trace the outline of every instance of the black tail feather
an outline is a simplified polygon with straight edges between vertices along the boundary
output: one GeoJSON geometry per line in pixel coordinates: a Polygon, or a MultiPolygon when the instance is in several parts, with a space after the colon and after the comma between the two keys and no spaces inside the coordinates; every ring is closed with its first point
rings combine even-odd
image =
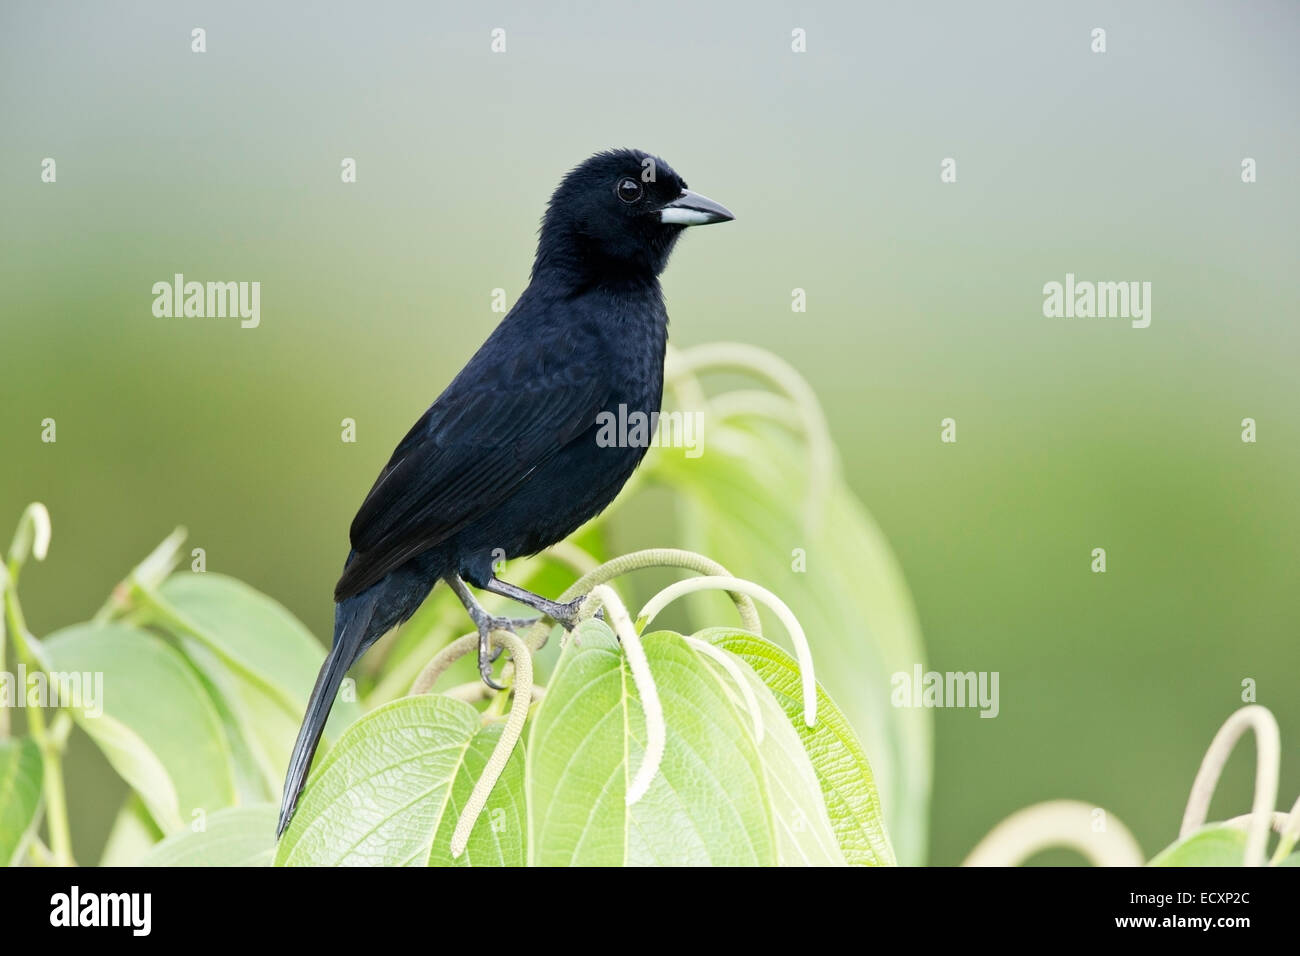
{"type": "Polygon", "coordinates": [[[333,647],[325,659],[309,699],[303,722],[295,743],[287,770],[277,830],[277,838],[282,835],[293,815],[335,698],[348,669],[361,652],[370,615],[352,615],[335,639],[333,647]]]}

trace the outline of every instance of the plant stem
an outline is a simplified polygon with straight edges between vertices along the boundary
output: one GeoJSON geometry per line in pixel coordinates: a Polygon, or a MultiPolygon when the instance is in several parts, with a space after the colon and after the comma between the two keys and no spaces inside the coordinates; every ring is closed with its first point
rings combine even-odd
{"type": "Polygon", "coordinates": [[[483,718],[498,718],[504,715],[506,711],[506,704],[510,697],[510,689],[497,692],[483,713],[483,718]]]}
{"type": "Polygon", "coordinates": [[[1269,821],[1276,805],[1281,754],[1280,734],[1276,720],[1270,711],[1261,705],[1253,704],[1237,710],[1224,723],[1214,737],[1194,780],[1178,837],[1183,840],[1204,824],[1219,777],[1238,740],[1249,730],[1254,732],[1256,745],[1256,779],[1251,821],[1249,825],[1243,866],[1263,866],[1269,829],[1269,821]]]}
{"type": "Polygon", "coordinates": [[[63,866],[75,866],[73,856],[62,766],[62,750],[48,737],[41,745],[45,764],[44,768],[45,796],[47,807],[47,821],[51,842],[51,848],[55,862],[63,866]]]}
{"type": "MultiPolygon", "coordinates": [[[[48,732],[43,708],[38,705],[28,710],[28,731],[41,750],[43,761],[43,788],[46,807],[46,821],[49,832],[54,864],[74,866],[62,768],[62,744],[67,734],[60,721],[57,734],[48,732]]],[[[32,671],[45,670],[30,646],[24,617],[17,593],[18,568],[15,561],[11,561],[4,598],[5,613],[19,659],[32,671]]]]}
{"type": "Polygon", "coordinates": [[[47,867],[56,865],[52,852],[37,836],[33,836],[28,846],[28,855],[33,865],[47,867]]]}
{"type": "MultiPolygon", "coordinates": [[[[6,664],[7,634],[4,614],[0,614],[0,674],[7,673],[6,664]]],[[[11,720],[8,706],[0,706],[0,740],[6,739],[10,736],[11,720]]],[[[0,555],[0,591],[7,595],[8,589],[8,576],[7,569],[3,563],[3,557],[0,555]]]]}

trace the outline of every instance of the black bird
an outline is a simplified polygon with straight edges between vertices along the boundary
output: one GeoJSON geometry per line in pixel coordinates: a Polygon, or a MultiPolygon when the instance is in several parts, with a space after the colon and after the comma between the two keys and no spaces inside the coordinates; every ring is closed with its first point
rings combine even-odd
{"type": "Polygon", "coordinates": [[[347,669],[383,634],[412,615],[440,579],[462,600],[479,633],[479,673],[493,687],[489,634],[495,628],[514,629],[529,622],[490,616],[480,607],[465,582],[529,606],[567,628],[573,626],[581,600],[562,605],[496,578],[493,559],[534,554],[568,535],[611,503],[644,456],[647,447],[605,447],[597,439],[600,413],[660,411],[668,318],[658,279],[684,227],[734,219],[724,206],[688,190],[684,181],[663,160],[635,149],[600,152],[569,172],[554,192],[544,216],[530,283],[506,317],[396,448],[349,528],[351,549],[336,589],[334,640],[314,686],[288,768],[277,832],[282,834],[293,814],[326,720],[347,669]]]}

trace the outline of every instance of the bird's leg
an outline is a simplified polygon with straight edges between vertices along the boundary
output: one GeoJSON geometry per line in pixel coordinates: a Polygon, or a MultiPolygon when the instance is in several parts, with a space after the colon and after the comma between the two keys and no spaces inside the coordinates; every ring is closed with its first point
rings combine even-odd
{"type": "Polygon", "coordinates": [[[483,586],[484,590],[509,598],[530,607],[560,624],[567,630],[571,630],[578,624],[578,613],[587,596],[584,595],[566,604],[553,601],[522,588],[499,579],[494,576],[483,586]]]}
{"type": "Polygon", "coordinates": [[[491,650],[491,632],[499,629],[515,632],[536,622],[537,618],[512,618],[489,615],[478,603],[468,588],[458,575],[452,574],[444,579],[462,603],[474,623],[479,636],[478,661],[480,675],[485,684],[496,690],[505,690],[504,686],[495,682],[492,676],[492,664],[502,652],[499,647],[494,654],[491,650]]]}

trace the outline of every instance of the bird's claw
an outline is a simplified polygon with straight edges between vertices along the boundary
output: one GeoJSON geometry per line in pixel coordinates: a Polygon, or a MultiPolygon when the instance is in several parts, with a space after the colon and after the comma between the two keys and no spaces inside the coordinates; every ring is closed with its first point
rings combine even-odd
{"type": "MultiPolygon", "coordinates": [[[[588,595],[582,595],[566,604],[559,605],[549,616],[567,631],[572,631],[580,622],[580,610],[587,599],[588,595]]],[[[603,610],[597,612],[598,618],[603,614],[603,610]]]]}
{"type": "Polygon", "coordinates": [[[478,664],[481,678],[486,685],[498,691],[507,689],[497,682],[492,677],[492,666],[504,651],[504,646],[500,645],[492,648],[491,633],[497,630],[503,630],[514,633],[536,622],[540,618],[514,618],[486,616],[475,621],[479,636],[478,664]]]}
{"type": "Polygon", "coordinates": [[[480,648],[479,661],[479,670],[481,678],[485,685],[497,691],[502,691],[506,689],[505,685],[496,682],[492,673],[492,663],[496,655],[485,655],[481,646],[480,648]]]}

